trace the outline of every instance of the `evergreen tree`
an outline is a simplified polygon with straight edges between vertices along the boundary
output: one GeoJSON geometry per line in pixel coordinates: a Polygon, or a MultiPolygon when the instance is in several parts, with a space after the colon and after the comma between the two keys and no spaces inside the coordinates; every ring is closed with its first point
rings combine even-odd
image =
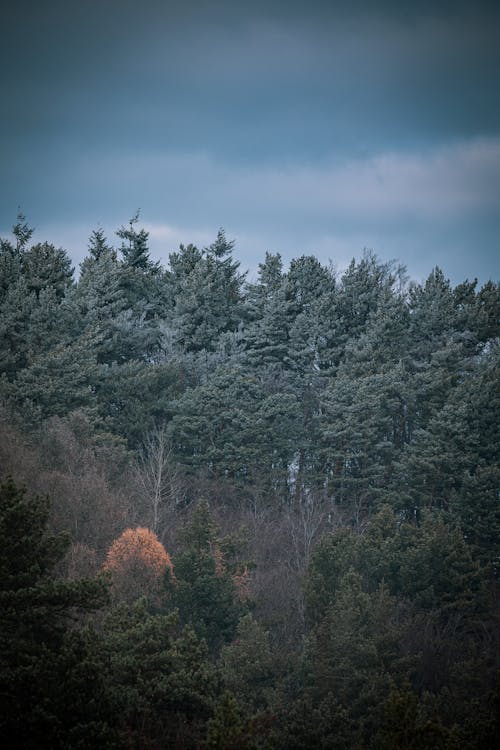
{"type": "Polygon", "coordinates": [[[118,364],[106,365],[99,369],[99,375],[95,382],[95,403],[99,421],[105,430],[125,438],[131,450],[139,447],[148,431],[154,429],[155,425],[164,423],[171,414],[173,401],[178,397],[183,389],[183,374],[176,362],[161,364],[148,364],[142,361],[133,360],[118,364]]]}
{"type": "Polygon", "coordinates": [[[132,606],[122,605],[113,608],[103,622],[103,639],[100,656],[106,682],[111,686],[112,697],[120,715],[121,747],[168,747],[180,750],[199,747],[200,738],[204,736],[216,688],[216,677],[213,665],[209,662],[206,644],[196,636],[192,629],[180,627],[175,613],[165,614],[151,613],[143,600],[138,600],[132,606]]]}
{"type": "Polygon", "coordinates": [[[70,260],[65,250],[61,248],[57,249],[54,245],[45,242],[36,244],[23,253],[22,260],[23,275],[29,290],[35,292],[37,298],[43,290],[49,288],[53,289],[59,299],[65,296],[73,283],[73,271],[70,260]]]}
{"type": "Polygon", "coordinates": [[[382,264],[373,253],[367,252],[358,263],[353,259],[336,286],[334,305],[325,311],[325,318],[329,325],[325,326],[322,358],[326,368],[334,370],[342,359],[346,344],[363,333],[369,319],[378,309],[398,280],[403,281],[405,269],[399,268],[393,269],[391,264],[382,264]]]}
{"type": "Polygon", "coordinates": [[[247,716],[251,716],[256,712],[268,708],[272,700],[272,690],[277,664],[270,647],[269,635],[260,624],[248,613],[239,622],[234,641],[223,647],[221,652],[220,659],[222,675],[225,686],[239,701],[247,716]]]}
{"type": "Polygon", "coordinates": [[[151,261],[149,256],[148,239],[148,232],[144,229],[136,230],[136,225],[139,220],[139,210],[129,222],[129,227],[122,226],[117,230],[116,234],[123,241],[120,248],[123,258],[125,267],[144,271],[150,271],[156,268],[156,264],[151,261]]]}
{"type": "Polygon", "coordinates": [[[89,335],[83,335],[71,343],[62,342],[49,350],[36,355],[18,375],[15,381],[4,388],[4,393],[10,403],[14,404],[28,422],[35,424],[41,420],[55,415],[62,416],[80,408],[91,407],[93,400],[93,392],[98,372],[93,341],[89,335]]]}
{"type": "Polygon", "coordinates": [[[186,391],[174,406],[175,412],[169,427],[173,448],[180,462],[189,467],[208,470],[213,477],[248,479],[255,475],[282,483],[294,453],[295,438],[299,428],[299,414],[297,400],[292,394],[280,393],[267,396],[255,376],[248,375],[241,369],[218,370],[206,384],[186,391]]]}
{"type": "Polygon", "coordinates": [[[476,333],[478,340],[484,343],[497,339],[500,335],[500,283],[495,283],[490,280],[482,287],[476,296],[474,303],[473,322],[471,326],[476,333]]]}
{"type": "Polygon", "coordinates": [[[65,553],[68,543],[67,538],[51,536],[47,532],[48,502],[38,497],[29,498],[24,490],[18,490],[10,479],[0,486],[0,691],[1,695],[0,736],[4,748],[76,748],[94,746],[115,747],[111,706],[95,655],[95,643],[71,627],[71,612],[97,607],[104,602],[106,592],[102,580],[83,580],[70,583],[52,577],[52,569],[65,553]]]}
{"type": "Polygon", "coordinates": [[[174,320],[177,331],[177,341],[184,351],[195,352],[203,350],[214,351],[221,334],[237,330],[241,317],[241,289],[244,276],[238,273],[239,263],[232,258],[234,243],[227,240],[223,230],[219,230],[216,241],[201,253],[191,245],[186,248],[181,248],[181,254],[171,256],[171,264],[174,276],[173,282],[175,294],[175,315],[174,320]]]}
{"type": "Polygon", "coordinates": [[[461,523],[468,541],[482,560],[492,565],[492,570],[497,572],[500,540],[500,519],[496,491],[498,484],[498,352],[494,349],[482,358],[469,373],[462,373],[462,380],[450,394],[444,407],[431,418],[426,429],[417,431],[412,442],[406,449],[395,472],[391,494],[395,506],[411,517],[420,513],[423,508],[436,507],[447,510],[461,523]]]}
{"type": "Polygon", "coordinates": [[[268,379],[272,381],[278,381],[282,370],[293,368],[293,362],[290,357],[289,336],[289,322],[284,287],[280,286],[263,300],[259,317],[252,321],[244,331],[244,342],[246,353],[245,361],[253,368],[258,369],[263,372],[268,371],[268,379]]]}
{"type": "Polygon", "coordinates": [[[249,320],[255,320],[262,317],[262,309],[266,301],[280,289],[284,278],[282,260],[280,254],[273,254],[267,251],[264,262],[259,264],[259,268],[257,282],[248,284],[246,290],[246,305],[247,309],[246,316],[249,320]]]}
{"type": "Polygon", "coordinates": [[[220,555],[225,543],[219,538],[217,528],[212,520],[207,503],[202,501],[198,505],[189,522],[181,531],[182,550],[173,556],[175,579],[167,573],[166,582],[169,605],[178,609],[181,622],[191,626],[198,636],[205,639],[212,654],[218,652],[223,644],[231,640],[235,633],[239,618],[244,613],[244,608],[238,598],[231,572],[220,555]]]}
{"type": "Polygon", "coordinates": [[[0,237],[0,304],[2,304],[8,291],[18,280],[22,271],[22,255],[20,249],[12,245],[10,241],[0,237]]]}
{"type": "Polygon", "coordinates": [[[325,391],[321,401],[322,421],[321,433],[323,469],[334,503],[350,515],[357,524],[362,523],[364,519],[377,505],[390,478],[396,451],[405,441],[407,428],[405,410],[407,395],[404,369],[401,365],[384,373],[363,376],[358,378],[350,377],[349,368],[341,369],[337,377],[325,391]]]}
{"type": "Polygon", "coordinates": [[[341,580],[336,598],[310,640],[305,656],[306,661],[305,668],[309,673],[306,682],[316,703],[330,695],[334,696],[347,713],[355,727],[351,741],[353,746],[367,744],[379,722],[384,698],[387,694],[391,675],[396,676],[403,671],[403,661],[399,646],[402,630],[397,600],[390,596],[383,585],[371,594],[365,591],[360,577],[352,569],[341,580]]]}
{"type": "Polygon", "coordinates": [[[15,225],[13,226],[12,231],[16,241],[16,251],[22,255],[30,240],[34,232],[33,228],[29,226],[23,213],[19,212],[17,216],[15,225]]]}

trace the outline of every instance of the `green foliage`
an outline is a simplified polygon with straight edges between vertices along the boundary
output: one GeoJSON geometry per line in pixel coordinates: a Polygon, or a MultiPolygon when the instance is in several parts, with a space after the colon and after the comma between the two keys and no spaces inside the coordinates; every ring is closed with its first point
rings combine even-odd
{"type": "Polygon", "coordinates": [[[360,574],[368,591],[374,591],[383,581],[391,594],[409,599],[419,610],[440,612],[444,617],[458,611],[464,617],[472,617],[485,606],[484,593],[484,574],[474,560],[459,528],[446,522],[441,515],[428,513],[420,526],[400,522],[388,507],[384,507],[369,523],[364,534],[343,529],[324,538],[314,552],[306,584],[309,615],[312,622],[319,622],[337,595],[342,578],[352,567],[360,574]]]}
{"type": "Polygon", "coordinates": [[[307,694],[305,696],[284,707],[280,717],[280,724],[273,732],[273,746],[279,750],[303,750],[303,748],[321,748],[321,750],[350,750],[354,747],[361,747],[357,739],[353,734],[353,723],[350,719],[347,712],[333,695],[329,694],[322,700],[317,703],[307,694]]]}
{"type": "Polygon", "coordinates": [[[248,613],[238,623],[235,639],[222,649],[220,657],[221,670],[224,683],[229,691],[237,698],[247,714],[252,714],[269,706],[272,700],[272,686],[276,676],[276,661],[271,651],[268,634],[261,625],[248,613]]]}
{"type": "Polygon", "coordinates": [[[321,400],[322,422],[321,436],[323,461],[327,472],[330,491],[337,505],[352,509],[358,523],[375,507],[391,475],[395,456],[405,439],[405,406],[407,402],[407,388],[404,371],[400,366],[389,371],[371,375],[365,373],[356,379],[343,370],[323,395],[321,400]]]}
{"type": "Polygon", "coordinates": [[[92,405],[93,387],[97,379],[98,371],[92,339],[86,334],[70,343],[57,346],[35,357],[19,374],[14,384],[5,389],[7,395],[16,405],[18,409],[29,422],[36,423],[40,420],[57,415],[62,416],[72,411],[92,405]]]}
{"type": "Polygon", "coordinates": [[[241,287],[244,276],[238,273],[239,263],[232,258],[234,243],[227,240],[222,229],[218,233],[216,241],[202,253],[190,244],[186,249],[182,245],[179,253],[170,257],[174,272],[173,285],[175,297],[174,319],[178,344],[187,352],[214,351],[220,335],[237,329],[241,315],[239,308],[241,300],[241,287]]]}
{"type": "Polygon", "coordinates": [[[175,405],[175,413],[169,428],[173,446],[179,460],[189,467],[208,469],[213,475],[240,478],[250,478],[256,472],[281,482],[289,462],[293,455],[295,440],[299,428],[297,399],[291,394],[275,394],[267,396],[257,379],[241,370],[232,369],[216,371],[207,384],[186,392],[175,405]]]}
{"type": "Polygon", "coordinates": [[[396,750],[403,748],[410,750],[426,750],[431,747],[437,750],[451,750],[463,747],[458,739],[456,731],[447,729],[438,718],[426,716],[425,708],[419,701],[417,695],[413,692],[409,683],[405,683],[400,690],[393,684],[384,708],[384,719],[383,726],[377,735],[373,746],[379,750],[396,750]]]}
{"type": "MultiPolygon", "coordinates": [[[[155,264],[151,262],[149,257],[148,240],[148,232],[143,229],[137,230],[135,226],[139,220],[139,210],[129,222],[129,228],[123,226],[117,230],[117,236],[122,240],[122,244],[120,248],[124,261],[126,267],[142,271],[150,271],[155,268],[155,264]]],[[[95,255],[102,238],[94,236],[98,243],[95,247],[94,253],[95,255]]]]}
{"type": "Polygon", "coordinates": [[[137,448],[142,441],[144,435],[158,423],[163,423],[172,409],[171,402],[177,396],[182,385],[182,373],[176,363],[167,363],[147,366],[143,361],[132,360],[120,365],[116,363],[104,366],[99,371],[99,376],[95,383],[95,399],[99,417],[99,422],[106,430],[124,437],[131,448],[137,448]]]}
{"type": "Polygon", "coordinates": [[[139,748],[145,741],[175,748],[194,747],[210,714],[216,683],[215,670],[209,662],[206,646],[190,628],[180,628],[175,614],[150,614],[144,600],[139,600],[133,606],[121,605],[111,610],[104,622],[101,657],[106,681],[111,687],[112,696],[121,718],[121,728],[124,744],[139,748]]]}
{"type": "Polygon", "coordinates": [[[121,245],[115,251],[100,228],[93,232],[77,284],[66,252],[45,241],[31,245],[32,230],[20,213],[10,239],[0,240],[0,397],[10,421],[23,425],[26,435],[7,425],[0,460],[40,488],[55,487],[52,523],[75,533],[72,562],[61,560],[65,543],[47,532],[47,506],[6,483],[0,491],[1,654],[2,740],[17,732],[16,747],[112,747],[118,711],[121,747],[317,748],[489,748],[498,745],[495,677],[498,624],[495,605],[500,553],[498,390],[499,284],[465,281],[454,288],[438,268],[421,284],[408,284],[403,269],[367,253],[338,276],[309,255],[293,260],[285,270],[280,256],[267,253],[255,283],[247,284],[222,229],[210,247],[180,246],[166,270],[150,259],[148,231],[138,225],[138,214],[117,232],[121,245]],[[81,611],[102,601],[102,584],[54,578],[54,565],[74,576],[75,568],[102,564],[101,551],[125,525],[144,524],[145,500],[130,468],[146,435],[157,428],[168,438],[182,498],[210,497],[226,530],[245,522],[258,567],[250,583],[256,595],[252,618],[238,588],[238,550],[216,529],[206,504],[201,503],[175,539],[183,509],[173,502],[161,530],[176,567],[158,598],[97,616],[98,634],[82,626],[81,611]]]}
{"type": "Polygon", "coordinates": [[[45,242],[34,245],[28,250],[24,252],[22,259],[23,275],[27,283],[29,292],[33,291],[38,296],[45,289],[50,288],[55,291],[59,299],[63,298],[73,283],[73,271],[70,260],[66,252],[62,248],[57,249],[50,243],[45,242]]]}
{"type": "Polygon", "coordinates": [[[29,498],[24,490],[18,490],[10,479],[0,486],[0,692],[1,696],[0,735],[3,747],[44,748],[111,747],[115,745],[112,725],[114,718],[95,654],[94,640],[71,628],[70,615],[77,610],[92,609],[103,604],[106,598],[106,590],[101,580],[83,580],[70,583],[50,577],[53,567],[63,556],[68,543],[66,538],[50,536],[47,532],[48,502],[39,498],[29,498]]]}
{"type": "Polygon", "coordinates": [[[183,549],[173,556],[175,579],[167,571],[166,584],[168,606],[177,608],[181,622],[190,625],[198,636],[206,640],[211,653],[216,653],[222,645],[233,639],[240,616],[246,611],[244,605],[239,601],[230,570],[222,556],[223,540],[219,539],[206,502],[200,502],[190,521],[182,530],[181,537],[183,544],[183,549]]]}
{"type": "Polygon", "coordinates": [[[216,706],[213,717],[209,721],[207,735],[207,747],[216,750],[245,750],[249,748],[248,739],[246,736],[246,723],[243,718],[235,698],[229,693],[225,693],[216,706]]]}

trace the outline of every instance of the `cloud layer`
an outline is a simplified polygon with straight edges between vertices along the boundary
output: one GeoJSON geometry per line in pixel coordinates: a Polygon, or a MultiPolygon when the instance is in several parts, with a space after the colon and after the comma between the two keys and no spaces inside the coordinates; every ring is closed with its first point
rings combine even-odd
{"type": "Polygon", "coordinates": [[[83,2],[20,0],[7,6],[2,17],[6,31],[0,51],[0,93],[7,112],[0,125],[0,228],[10,225],[19,205],[39,229],[53,228],[78,261],[87,244],[80,227],[117,227],[141,206],[156,252],[163,260],[179,241],[205,243],[221,224],[237,238],[244,263],[254,268],[266,248],[280,250],[287,256],[316,251],[323,258],[361,252],[365,244],[383,255],[398,256],[417,274],[438,262],[456,275],[498,275],[500,120],[498,92],[500,5],[481,0],[473,4],[461,0],[370,3],[366,0],[301,2],[212,0],[143,0],[90,0],[83,2]]]}

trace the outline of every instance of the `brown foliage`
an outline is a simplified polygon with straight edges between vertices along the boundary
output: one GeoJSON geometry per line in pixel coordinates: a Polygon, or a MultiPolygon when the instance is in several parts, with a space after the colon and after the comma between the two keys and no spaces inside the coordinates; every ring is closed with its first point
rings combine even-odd
{"type": "Polygon", "coordinates": [[[160,596],[162,579],[165,572],[168,568],[173,577],[173,566],[170,557],[154,532],[144,527],[139,527],[135,529],[126,529],[111,545],[103,568],[111,573],[113,585],[113,593],[115,597],[130,601],[144,595],[154,599],[160,596]]]}
{"type": "Polygon", "coordinates": [[[168,568],[172,576],[174,569],[170,557],[154,532],[149,529],[139,527],[135,529],[126,529],[113,543],[109,549],[103,568],[111,574],[113,598],[132,601],[141,596],[145,596],[154,601],[160,600],[161,596],[163,575],[168,568]]]}
{"type": "Polygon", "coordinates": [[[33,494],[48,495],[51,501],[50,529],[55,532],[68,531],[74,543],[95,551],[95,563],[99,567],[113,539],[127,526],[137,522],[127,481],[125,460],[120,449],[114,450],[112,445],[106,453],[94,445],[85,430],[91,432],[91,428],[82,415],[75,413],[64,419],[54,418],[46,422],[34,432],[28,432],[12,421],[0,410],[0,476],[12,475],[16,484],[28,486],[33,494]],[[118,465],[122,479],[111,481],[110,470],[118,465]]]}
{"type": "Polygon", "coordinates": [[[142,566],[150,571],[153,577],[161,577],[168,566],[173,574],[173,566],[170,557],[154,532],[144,527],[139,527],[135,529],[126,529],[112,544],[109,550],[104,567],[111,572],[119,572],[131,566],[142,566]]]}

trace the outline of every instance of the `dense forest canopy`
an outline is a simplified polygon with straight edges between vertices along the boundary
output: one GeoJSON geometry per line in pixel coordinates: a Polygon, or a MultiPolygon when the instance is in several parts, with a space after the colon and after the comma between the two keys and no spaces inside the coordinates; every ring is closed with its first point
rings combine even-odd
{"type": "Polygon", "coordinates": [[[366,252],[339,274],[312,256],[301,256],[284,268],[279,254],[267,253],[254,280],[248,282],[222,229],[208,248],[184,245],[170,255],[167,269],[152,259],[138,215],[118,230],[115,246],[100,228],[93,231],[77,279],[67,252],[47,242],[32,244],[32,229],[20,214],[11,237],[0,240],[0,477],[0,597],[1,735],[5,747],[240,748],[377,748],[494,748],[499,741],[499,678],[500,472],[498,458],[500,285],[466,280],[454,288],[437,267],[422,284],[409,281],[403,268],[366,252]]]}

